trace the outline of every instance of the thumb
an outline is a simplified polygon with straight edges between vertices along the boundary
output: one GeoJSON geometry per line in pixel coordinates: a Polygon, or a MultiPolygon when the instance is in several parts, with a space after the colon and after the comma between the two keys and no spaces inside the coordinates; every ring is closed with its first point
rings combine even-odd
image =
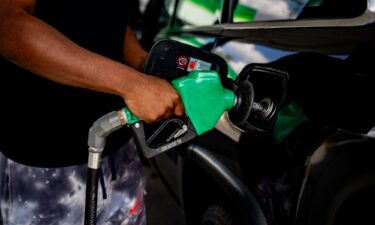
{"type": "Polygon", "coordinates": [[[184,113],[184,106],[182,102],[180,100],[175,107],[174,112],[174,114],[178,116],[182,116],[184,113]]]}

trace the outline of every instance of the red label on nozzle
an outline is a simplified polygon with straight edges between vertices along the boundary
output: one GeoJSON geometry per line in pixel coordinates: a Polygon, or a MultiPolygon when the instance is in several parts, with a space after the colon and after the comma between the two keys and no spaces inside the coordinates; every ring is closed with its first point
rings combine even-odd
{"type": "Polygon", "coordinates": [[[177,60],[177,67],[181,69],[183,69],[187,66],[188,62],[188,57],[183,55],[181,56],[179,56],[177,60]]]}

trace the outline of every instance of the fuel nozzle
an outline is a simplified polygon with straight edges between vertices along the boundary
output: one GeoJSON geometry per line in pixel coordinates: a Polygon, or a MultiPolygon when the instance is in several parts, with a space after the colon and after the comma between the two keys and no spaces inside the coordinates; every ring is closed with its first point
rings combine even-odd
{"type": "Polygon", "coordinates": [[[234,107],[230,110],[229,114],[229,118],[232,123],[238,127],[241,128],[247,127],[247,123],[251,117],[259,122],[266,122],[270,120],[274,117],[276,110],[276,106],[271,98],[265,98],[258,102],[254,102],[254,89],[252,84],[250,81],[244,80],[238,86],[235,92],[236,98],[236,103],[234,107]]]}
{"type": "Polygon", "coordinates": [[[276,108],[274,102],[269,98],[263,98],[259,103],[255,102],[253,102],[252,110],[255,115],[253,116],[263,121],[267,121],[273,118],[274,114],[275,114],[276,108]]]}

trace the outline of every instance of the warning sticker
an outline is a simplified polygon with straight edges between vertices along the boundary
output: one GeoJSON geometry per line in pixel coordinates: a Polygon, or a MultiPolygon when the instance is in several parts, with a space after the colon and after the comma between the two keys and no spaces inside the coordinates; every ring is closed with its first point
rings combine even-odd
{"type": "Polygon", "coordinates": [[[196,71],[210,70],[212,64],[201,60],[197,59],[191,57],[189,61],[187,71],[193,71],[198,70],[196,71]]]}

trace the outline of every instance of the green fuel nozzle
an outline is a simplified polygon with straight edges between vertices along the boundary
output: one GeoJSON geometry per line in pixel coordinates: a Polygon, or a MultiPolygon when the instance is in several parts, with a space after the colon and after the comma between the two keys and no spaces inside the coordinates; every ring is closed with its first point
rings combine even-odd
{"type": "Polygon", "coordinates": [[[225,111],[230,110],[235,104],[235,94],[231,91],[224,88],[221,83],[219,75],[216,71],[193,71],[188,74],[188,76],[182,77],[172,81],[172,84],[179,94],[185,107],[185,112],[189,118],[198,135],[200,135],[207,131],[212,130],[225,111]]]}
{"type": "Polygon", "coordinates": [[[235,106],[236,98],[233,92],[224,88],[221,83],[220,76],[216,71],[192,71],[186,76],[172,80],[172,85],[179,94],[185,107],[186,121],[175,118],[168,119],[161,123],[160,127],[150,137],[146,137],[145,132],[145,124],[140,122],[139,118],[130,112],[128,108],[123,108],[122,113],[126,124],[132,128],[134,138],[138,146],[146,158],[150,158],[158,154],[187,142],[200,135],[214,128],[217,123],[224,112],[230,110],[235,106]],[[167,137],[166,140],[157,144],[151,144],[153,138],[160,140],[160,138],[154,138],[171,123],[179,123],[178,128],[167,137]]]}
{"type": "MultiPolygon", "coordinates": [[[[133,128],[133,135],[138,145],[148,159],[149,158],[167,150],[187,142],[200,135],[208,131],[213,129],[225,111],[229,111],[229,115],[235,124],[244,124],[248,119],[252,111],[259,120],[267,120],[273,116],[275,111],[272,102],[262,101],[258,103],[253,100],[254,95],[252,85],[249,81],[244,81],[236,88],[236,92],[224,88],[221,82],[220,75],[215,71],[192,71],[186,76],[178,78],[172,81],[172,85],[179,94],[184,105],[186,117],[188,118],[186,122],[180,121],[179,127],[168,136],[163,143],[159,143],[150,148],[152,140],[145,137],[144,127],[143,123],[140,123],[138,117],[134,116],[127,108],[123,109],[128,124],[133,128]]],[[[167,119],[151,136],[151,138],[160,140],[160,138],[156,138],[161,131],[167,127],[169,122],[174,121],[179,121],[179,119],[167,119]]]]}
{"type": "MultiPolygon", "coordinates": [[[[179,94],[184,105],[186,115],[187,115],[196,131],[197,135],[200,135],[207,131],[212,130],[225,111],[227,111],[234,107],[236,100],[235,94],[222,86],[219,75],[216,71],[192,71],[187,76],[176,79],[172,81],[172,85],[179,94]]],[[[126,116],[128,125],[131,125],[140,121],[138,117],[130,112],[128,108],[124,107],[123,110],[126,116]]]]}

